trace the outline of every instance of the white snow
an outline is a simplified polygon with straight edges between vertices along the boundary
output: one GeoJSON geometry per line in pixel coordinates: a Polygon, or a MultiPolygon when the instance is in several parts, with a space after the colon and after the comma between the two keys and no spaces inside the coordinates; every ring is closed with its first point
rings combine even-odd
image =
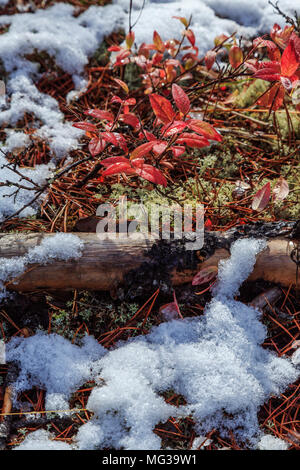
{"type": "Polygon", "coordinates": [[[290,445],[286,442],[283,440],[279,438],[277,438],[271,435],[263,435],[258,444],[258,449],[261,450],[287,450],[290,445]]]}
{"type": "Polygon", "coordinates": [[[66,260],[79,258],[84,244],[82,240],[74,234],[66,233],[58,233],[54,235],[43,239],[39,245],[29,249],[27,253],[24,256],[8,258],[0,258],[0,300],[6,297],[7,293],[3,283],[18,276],[24,272],[27,265],[36,263],[45,264],[50,263],[54,260],[66,260]]]}
{"type": "Polygon", "coordinates": [[[72,447],[68,444],[64,442],[54,440],[55,436],[48,432],[44,430],[37,430],[27,435],[23,442],[18,446],[13,449],[16,450],[33,450],[31,449],[38,450],[72,450],[72,447]]]}
{"type": "Polygon", "coordinates": [[[93,379],[97,382],[88,400],[87,408],[94,413],[92,419],[81,427],[75,439],[76,446],[80,449],[113,448],[159,450],[161,443],[160,438],[152,432],[155,425],[167,420],[169,416],[179,417],[192,416],[196,422],[195,430],[198,435],[203,435],[215,428],[225,435],[231,428],[237,437],[255,448],[261,435],[257,419],[258,408],[272,395],[277,395],[299,377],[299,371],[289,358],[280,357],[261,347],[267,332],[260,320],[261,313],[253,308],[234,300],[240,285],[247,277],[253,268],[256,255],[266,246],[262,240],[245,239],[234,242],[230,258],[219,266],[219,282],[214,291],[214,297],[204,312],[204,316],[166,322],[156,327],[147,335],[119,344],[112,350],[106,351],[93,339],[79,347],[56,335],[38,334],[29,338],[14,338],[7,345],[7,361],[17,361],[20,367],[20,375],[16,382],[16,390],[20,391],[35,385],[47,390],[52,406],[58,396],[58,405],[63,404],[59,399],[67,400],[70,394],[84,381],[93,379]],[[176,408],[166,403],[161,395],[170,389],[184,396],[187,404],[176,408]]]}

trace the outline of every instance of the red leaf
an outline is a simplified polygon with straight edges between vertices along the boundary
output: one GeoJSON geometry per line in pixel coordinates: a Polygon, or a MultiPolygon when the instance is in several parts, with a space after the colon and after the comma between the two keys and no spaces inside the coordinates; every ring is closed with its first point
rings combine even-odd
{"type": "Polygon", "coordinates": [[[159,120],[166,124],[173,120],[175,116],[175,113],[170,102],[165,98],[157,94],[151,94],[149,97],[152,108],[155,114],[159,120]]]}
{"type": "Polygon", "coordinates": [[[172,87],[172,95],[175,102],[180,112],[181,112],[185,115],[189,112],[190,108],[190,101],[187,95],[183,89],[179,86],[177,84],[173,84],[172,87]]]}
{"type": "Polygon", "coordinates": [[[171,124],[169,124],[163,127],[160,132],[161,132],[161,134],[167,137],[176,134],[180,133],[183,129],[187,127],[187,123],[182,121],[175,121],[171,124]]]}
{"type": "Polygon", "coordinates": [[[216,266],[209,266],[205,268],[204,268],[197,273],[194,277],[192,281],[192,285],[199,285],[210,282],[211,280],[215,279],[217,275],[218,269],[216,266]]]}
{"type": "Polygon", "coordinates": [[[113,52],[122,50],[122,49],[121,47],[116,45],[114,45],[110,46],[107,50],[110,52],[113,52]]]}
{"type": "Polygon", "coordinates": [[[276,201],[280,201],[284,199],[288,196],[289,192],[289,186],[287,181],[286,181],[281,175],[273,189],[274,199],[276,201]]]}
{"type": "Polygon", "coordinates": [[[272,81],[276,81],[280,80],[280,74],[274,74],[274,73],[273,69],[260,69],[262,70],[258,70],[253,76],[260,79],[272,82],[272,81]]]}
{"type": "Polygon", "coordinates": [[[207,52],[205,56],[205,62],[207,70],[209,71],[212,67],[215,61],[217,53],[214,51],[211,50],[207,52]]]}
{"type": "Polygon", "coordinates": [[[104,140],[97,137],[92,139],[89,144],[89,151],[93,157],[99,154],[105,149],[106,143],[104,140]]]}
{"type": "Polygon", "coordinates": [[[180,20],[182,24],[186,27],[188,27],[188,20],[184,17],[175,16],[171,17],[179,20],[180,20]]]}
{"type": "Polygon", "coordinates": [[[186,150],[184,146],[172,146],[171,149],[174,156],[174,157],[178,157],[183,154],[186,150]]]}
{"type": "Polygon", "coordinates": [[[206,138],[193,133],[182,133],[181,135],[176,141],[177,144],[185,144],[191,147],[200,148],[207,146],[209,146],[209,142],[206,138]]]}
{"type": "Polygon", "coordinates": [[[130,159],[133,160],[133,159],[142,157],[146,155],[152,150],[153,146],[160,142],[157,140],[152,140],[154,141],[147,142],[137,147],[131,154],[130,159]]]}
{"type": "Polygon", "coordinates": [[[127,124],[131,126],[135,129],[137,130],[140,128],[140,124],[139,120],[135,115],[130,113],[128,113],[120,115],[120,120],[127,124]]]}
{"type": "Polygon", "coordinates": [[[127,94],[129,93],[129,89],[127,85],[124,81],[120,80],[121,79],[114,78],[114,80],[117,84],[121,86],[121,87],[125,92],[127,94]]]}
{"type": "Polygon", "coordinates": [[[165,48],[164,44],[158,32],[156,31],[154,31],[153,36],[153,42],[157,51],[160,52],[164,52],[165,48]]]}
{"type": "Polygon", "coordinates": [[[252,202],[252,209],[255,210],[260,211],[264,209],[267,205],[270,199],[271,192],[270,181],[263,186],[263,188],[258,191],[255,195],[252,202]]]}
{"type": "Polygon", "coordinates": [[[192,30],[188,29],[189,30],[185,30],[184,33],[187,38],[193,47],[195,46],[195,36],[192,30]]]}
{"type": "Polygon", "coordinates": [[[74,127],[90,132],[97,132],[97,128],[94,124],[82,121],[80,122],[73,123],[73,127],[74,127]]]}
{"type": "Polygon", "coordinates": [[[111,98],[110,102],[113,103],[123,103],[123,100],[119,97],[115,95],[111,98]]]}
{"type": "Polygon", "coordinates": [[[137,167],[138,168],[144,165],[145,161],[144,158],[137,158],[131,161],[133,167],[137,167]]]}
{"type": "Polygon", "coordinates": [[[146,164],[145,163],[142,167],[138,168],[135,169],[135,172],[141,177],[153,183],[162,185],[162,186],[166,187],[167,183],[167,181],[163,174],[156,168],[150,165],[146,164]]]}
{"type": "Polygon", "coordinates": [[[188,121],[188,127],[195,132],[196,132],[202,135],[206,138],[210,140],[214,140],[220,142],[222,141],[222,136],[215,130],[213,126],[208,123],[207,122],[195,119],[191,119],[193,120],[188,121]]]}
{"type": "Polygon", "coordinates": [[[113,175],[122,173],[131,174],[135,173],[135,171],[130,165],[128,162],[119,162],[109,166],[103,171],[102,175],[105,176],[113,175]]]}
{"type": "Polygon", "coordinates": [[[243,61],[243,53],[241,49],[237,46],[235,45],[231,47],[229,51],[229,60],[230,64],[234,69],[241,65],[243,61]]]}
{"type": "Polygon", "coordinates": [[[126,141],[122,135],[118,133],[112,132],[101,132],[100,135],[103,139],[117,147],[119,147],[126,152],[128,151],[126,141]]]}
{"type": "Polygon", "coordinates": [[[160,313],[163,317],[165,321],[170,321],[174,319],[182,318],[183,317],[179,315],[176,303],[175,302],[171,302],[160,307],[159,311],[160,313]]]}
{"type": "Polygon", "coordinates": [[[158,143],[153,146],[153,150],[156,155],[159,155],[163,153],[166,148],[168,144],[165,142],[162,142],[158,143]]]}
{"type": "Polygon", "coordinates": [[[85,114],[98,118],[102,120],[114,121],[114,116],[112,112],[98,109],[90,109],[86,111],[85,110],[85,114]]]}
{"type": "Polygon", "coordinates": [[[114,157],[109,157],[101,161],[101,164],[106,167],[108,167],[114,164],[118,163],[122,163],[126,164],[130,166],[130,163],[128,159],[122,156],[112,156],[114,157]]]}
{"type": "Polygon", "coordinates": [[[285,76],[286,77],[291,77],[296,71],[299,65],[296,54],[294,43],[293,41],[290,41],[288,45],[284,51],[281,58],[281,75],[285,76]]]}

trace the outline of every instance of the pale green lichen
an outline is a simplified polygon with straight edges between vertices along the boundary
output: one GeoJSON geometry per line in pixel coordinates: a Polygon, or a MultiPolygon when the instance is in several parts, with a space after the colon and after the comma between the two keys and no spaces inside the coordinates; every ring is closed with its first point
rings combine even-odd
{"type": "Polygon", "coordinates": [[[235,100],[235,106],[242,108],[247,108],[253,105],[260,96],[266,91],[269,86],[269,83],[263,80],[258,79],[253,81],[252,81],[250,85],[247,84],[242,86],[240,92],[237,96],[235,100]]]}

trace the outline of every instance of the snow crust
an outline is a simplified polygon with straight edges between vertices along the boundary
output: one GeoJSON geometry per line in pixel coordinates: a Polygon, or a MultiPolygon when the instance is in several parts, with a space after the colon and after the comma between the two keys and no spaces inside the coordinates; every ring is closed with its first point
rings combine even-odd
{"type": "Polygon", "coordinates": [[[281,439],[275,437],[271,435],[264,435],[260,440],[258,444],[258,449],[261,450],[287,450],[289,446],[289,444],[281,439]]]}
{"type": "Polygon", "coordinates": [[[82,240],[74,234],[66,233],[58,233],[51,237],[43,239],[41,244],[29,249],[28,251],[24,256],[8,258],[0,258],[0,300],[6,297],[7,293],[3,283],[18,276],[24,272],[27,265],[36,263],[43,264],[51,263],[54,259],[63,260],[75,259],[81,256],[81,252],[84,244],[82,240]]]}
{"type": "MultiPolygon", "coordinates": [[[[215,427],[224,435],[232,428],[237,438],[255,448],[262,437],[257,420],[258,408],[272,395],[277,395],[299,377],[299,368],[288,358],[281,357],[261,347],[267,332],[265,327],[260,321],[261,312],[234,299],[240,285],[252,271],[257,254],[265,247],[265,241],[253,239],[242,239],[233,244],[230,258],[219,265],[219,280],[214,291],[214,297],[201,317],[168,321],[152,329],[150,333],[119,344],[112,350],[106,351],[92,338],[86,338],[80,347],[56,335],[39,333],[30,338],[13,338],[7,345],[7,361],[16,361],[20,367],[20,374],[15,385],[18,392],[36,385],[46,389],[52,406],[56,399],[68,400],[71,392],[88,379],[96,382],[86,407],[94,413],[92,419],[81,426],[74,441],[78,449],[114,448],[119,449],[160,449],[161,439],[152,432],[155,425],[167,420],[169,416],[179,417],[194,416],[196,434],[203,435],[215,427]],[[184,396],[187,404],[176,408],[166,403],[162,394],[170,389],[184,396]]],[[[265,439],[260,446],[266,445],[265,439]]]]}

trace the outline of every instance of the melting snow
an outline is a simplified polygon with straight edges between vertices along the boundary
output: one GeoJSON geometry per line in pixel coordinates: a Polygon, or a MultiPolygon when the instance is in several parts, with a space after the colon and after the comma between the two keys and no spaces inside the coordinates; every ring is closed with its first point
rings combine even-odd
{"type": "MultiPolygon", "coordinates": [[[[261,347],[267,332],[260,320],[261,313],[253,308],[234,300],[240,285],[252,271],[257,254],[266,246],[264,240],[244,239],[233,243],[230,259],[220,263],[218,280],[211,303],[207,306],[202,317],[166,322],[154,328],[149,334],[118,345],[114,350],[106,351],[92,338],[86,338],[81,348],[54,334],[48,335],[40,333],[30,338],[13,338],[7,345],[7,361],[17,361],[21,372],[15,384],[16,391],[22,391],[36,385],[46,389],[50,398],[50,404],[60,406],[80,384],[93,378],[97,383],[90,396],[86,407],[93,412],[93,418],[81,427],[75,439],[76,446],[80,449],[113,448],[159,450],[161,443],[160,438],[152,432],[155,425],[167,420],[169,416],[194,416],[196,433],[202,435],[215,428],[225,435],[231,428],[238,438],[252,446],[257,446],[261,435],[257,419],[258,408],[271,396],[278,394],[299,377],[298,360],[280,357],[261,347]],[[176,408],[166,403],[161,395],[169,389],[185,396],[186,404],[176,408]]],[[[267,438],[263,438],[260,446],[271,445],[267,438]]],[[[25,445],[35,445],[29,434],[25,445]]]]}

